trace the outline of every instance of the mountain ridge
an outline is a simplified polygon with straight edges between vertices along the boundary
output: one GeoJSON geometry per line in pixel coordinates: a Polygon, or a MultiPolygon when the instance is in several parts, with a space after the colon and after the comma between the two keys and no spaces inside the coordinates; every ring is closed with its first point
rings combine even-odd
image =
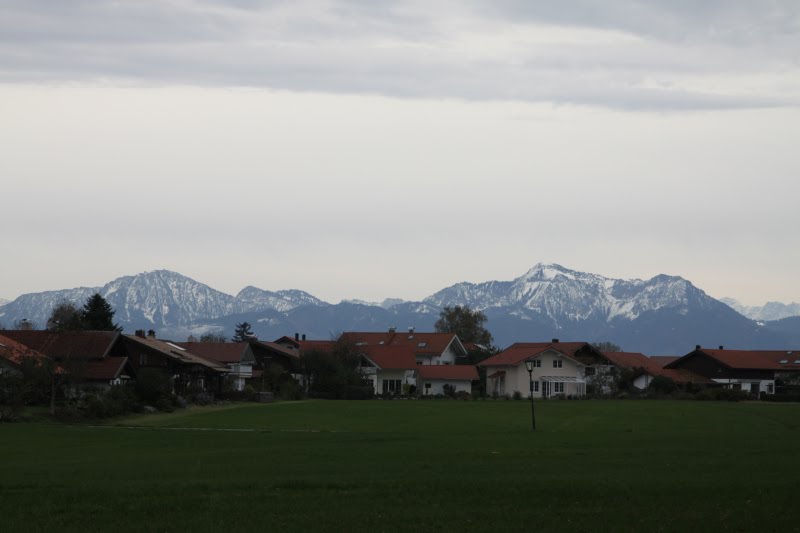
{"type": "Polygon", "coordinates": [[[116,311],[115,319],[127,330],[152,329],[175,339],[210,332],[230,335],[237,321],[250,321],[256,334],[267,339],[297,332],[309,333],[310,338],[326,338],[348,329],[383,329],[389,327],[432,329],[443,306],[466,305],[484,312],[489,319],[488,326],[498,344],[555,337],[591,341],[612,341],[629,350],[651,353],[683,353],[696,344],[726,344],[746,348],[775,347],[779,349],[799,338],[790,321],[772,329],[745,317],[680,276],[661,274],[646,280],[637,279],[625,280],[571,270],[557,264],[539,263],[520,276],[509,281],[462,282],[446,287],[418,302],[387,299],[381,304],[346,300],[333,305],[299,289],[271,291],[247,285],[234,296],[172,271],[162,269],[118,278],[100,287],[86,287],[26,294],[0,307],[0,323],[11,325],[15,319],[26,318],[43,327],[52,308],[64,299],[80,305],[95,291],[104,296],[116,311]]]}

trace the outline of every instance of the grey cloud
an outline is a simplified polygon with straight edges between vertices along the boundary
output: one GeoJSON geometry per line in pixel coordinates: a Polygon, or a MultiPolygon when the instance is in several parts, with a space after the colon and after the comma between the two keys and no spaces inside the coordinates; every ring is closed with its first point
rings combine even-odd
{"type": "Polygon", "coordinates": [[[473,4],[472,10],[455,3],[436,9],[405,2],[281,2],[201,0],[174,0],[170,2],[62,2],[7,2],[0,10],[0,81],[13,82],[128,80],[140,83],[251,86],[300,91],[371,94],[416,98],[543,101],[606,106],[627,109],[712,109],[798,105],[800,101],[785,77],[798,74],[797,8],[786,2],[759,3],[701,2],[694,10],[688,2],[626,2],[583,1],[576,3],[506,2],[473,4]],[[541,23],[629,32],[639,38],[599,44],[528,42],[541,23]],[[783,80],[760,82],[759,91],[729,83],[724,93],[704,87],[706,78],[716,75],[730,77],[768,76],[783,80]],[[482,44],[483,32],[499,43],[500,50],[482,44]],[[474,42],[463,44],[464,33],[474,32],[474,42]],[[507,38],[505,30],[523,34],[507,38]]]}

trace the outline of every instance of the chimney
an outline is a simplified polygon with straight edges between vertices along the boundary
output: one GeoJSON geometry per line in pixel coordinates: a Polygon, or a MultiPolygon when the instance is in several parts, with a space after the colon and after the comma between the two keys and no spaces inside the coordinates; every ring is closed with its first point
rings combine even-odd
{"type": "Polygon", "coordinates": [[[141,338],[145,338],[145,331],[142,329],[137,329],[139,330],[135,330],[135,336],[141,338]]]}
{"type": "Polygon", "coordinates": [[[723,345],[719,345],[719,350],[723,350],[724,348],[724,346],[723,345]]]}
{"type": "Polygon", "coordinates": [[[700,346],[699,344],[695,346],[695,350],[700,350],[701,348],[701,344],[700,346]]]}
{"type": "Polygon", "coordinates": [[[388,331],[390,332],[388,333],[396,333],[396,327],[392,326],[393,327],[389,327],[388,331]]]}
{"type": "Polygon", "coordinates": [[[155,339],[156,338],[156,334],[155,330],[151,329],[147,331],[147,338],[151,339],[155,339]]]}
{"type": "Polygon", "coordinates": [[[553,338],[552,341],[552,343],[558,343],[559,341],[559,339],[557,338],[553,338]]]}
{"type": "Polygon", "coordinates": [[[299,341],[300,340],[299,335],[300,334],[296,332],[294,335],[295,341],[299,341]]]}
{"type": "Polygon", "coordinates": [[[305,341],[306,339],[306,334],[302,334],[302,340],[305,341]]]}
{"type": "Polygon", "coordinates": [[[408,329],[409,334],[413,334],[415,332],[415,328],[414,326],[410,326],[408,329]]]}

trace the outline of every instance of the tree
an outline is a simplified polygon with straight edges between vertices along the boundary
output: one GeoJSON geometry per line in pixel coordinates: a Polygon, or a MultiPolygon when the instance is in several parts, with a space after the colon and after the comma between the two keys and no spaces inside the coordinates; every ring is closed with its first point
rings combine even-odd
{"type": "Polygon", "coordinates": [[[244,342],[250,340],[256,336],[252,333],[251,325],[247,322],[243,322],[236,325],[235,331],[232,340],[234,342],[244,342]]]}
{"type": "Polygon", "coordinates": [[[120,331],[123,329],[113,322],[115,312],[108,302],[98,292],[93,295],[88,297],[81,311],[81,315],[83,323],[84,329],[94,331],[120,331]]]}
{"type": "Polygon", "coordinates": [[[27,319],[28,318],[24,318],[15,321],[13,325],[13,329],[18,330],[33,330],[37,329],[36,323],[27,319]]]}
{"type": "Polygon", "coordinates": [[[204,343],[222,343],[226,342],[226,337],[220,334],[206,333],[201,336],[199,342],[204,343]]]}
{"type": "Polygon", "coordinates": [[[372,386],[367,383],[360,369],[361,356],[358,347],[352,343],[340,338],[334,344],[330,351],[314,350],[303,352],[301,359],[307,381],[309,396],[328,399],[370,399],[374,393],[372,386]]]}
{"type": "Polygon", "coordinates": [[[63,301],[56,305],[46,323],[46,329],[52,331],[72,331],[85,329],[81,312],[72,302],[67,301],[63,301]]]}
{"type": "Polygon", "coordinates": [[[485,325],[488,319],[484,313],[476,310],[474,312],[469,306],[463,306],[457,305],[452,307],[448,306],[444,307],[440,313],[439,318],[435,324],[435,330],[438,332],[446,332],[456,334],[462,342],[475,344],[490,349],[493,339],[491,333],[486,329],[485,325]]]}
{"type": "Polygon", "coordinates": [[[601,352],[620,352],[623,350],[620,346],[609,341],[604,341],[602,342],[596,342],[591,344],[593,348],[601,352]]]}

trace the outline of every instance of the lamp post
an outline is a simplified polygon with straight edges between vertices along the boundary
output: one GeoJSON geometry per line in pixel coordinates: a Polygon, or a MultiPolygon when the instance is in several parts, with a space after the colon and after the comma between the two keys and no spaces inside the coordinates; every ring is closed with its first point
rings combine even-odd
{"type": "Polygon", "coordinates": [[[533,386],[532,373],[533,369],[534,361],[533,359],[526,359],[525,364],[526,368],[529,374],[530,396],[531,407],[532,427],[532,431],[535,431],[536,427],[535,414],[534,408],[533,393],[533,386]]]}

